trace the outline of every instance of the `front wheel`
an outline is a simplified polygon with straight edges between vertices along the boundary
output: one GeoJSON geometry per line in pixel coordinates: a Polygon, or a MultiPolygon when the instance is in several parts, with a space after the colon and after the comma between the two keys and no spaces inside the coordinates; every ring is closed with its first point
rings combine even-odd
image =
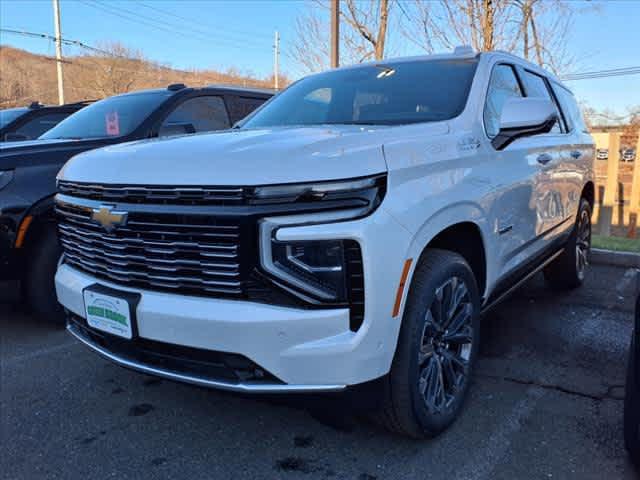
{"type": "Polygon", "coordinates": [[[23,287],[25,299],[30,309],[41,319],[51,323],[60,324],[64,323],[64,317],[63,310],[57,300],[55,288],[54,279],[61,253],[60,247],[55,228],[50,225],[41,230],[38,241],[30,246],[29,255],[27,260],[26,275],[23,287]]]}
{"type": "Polygon", "coordinates": [[[591,207],[589,203],[586,199],[581,199],[580,205],[576,222],[573,230],[568,240],[564,250],[555,260],[544,269],[544,275],[548,284],[557,289],[562,290],[570,289],[578,287],[583,284],[588,264],[588,258],[591,247],[591,207]]]}
{"type": "Polygon", "coordinates": [[[382,407],[376,418],[391,431],[418,438],[432,437],[444,431],[458,416],[462,408],[467,392],[479,342],[479,315],[480,301],[476,281],[471,269],[463,257],[453,252],[432,249],[425,252],[416,268],[408,297],[395,355],[386,381],[382,407]]]}

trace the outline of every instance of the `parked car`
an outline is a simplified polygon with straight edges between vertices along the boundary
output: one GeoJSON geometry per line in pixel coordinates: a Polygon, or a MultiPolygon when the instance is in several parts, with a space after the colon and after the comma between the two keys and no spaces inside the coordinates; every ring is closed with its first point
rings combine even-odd
{"type": "Polygon", "coordinates": [[[630,149],[623,149],[621,153],[621,157],[623,162],[633,162],[635,159],[636,154],[635,149],[634,149],[628,148],[630,149]]]}
{"type": "Polygon", "coordinates": [[[0,142],[32,140],[37,138],[55,126],[67,117],[88,105],[91,101],[85,101],[57,106],[46,106],[36,102],[31,103],[29,106],[0,110],[0,142]]]}
{"type": "MultiPolygon", "coordinates": [[[[54,311],[59,310],[53,286],[53,278],[60,253],[55,227],[53,197],[56,191],[55,176],[64,163],[75,154],[95,148],[134,140],[226,129],[271,97],[272,93],[262,90],[225,87],[188,88],[183,85],[172,85],[167,88],[130,93],[105,99],[94,103],[71,116],[46,133],[38,141],[12,143],[0,147],[0,280],[20,280],[28,303],[36,312],[51,318],[54,311]]],[[[178,168],[184,158],[179,158],[174,166],[178,168]]]]}
{"type": "Polygon", "coordinates": [[[630,347],[627,380],[625,391],[625,416],[624,423],[626,447],[634,463],[640,467],[640,291],[636,302],[635,323],[635,328],[630,347]]]}
{"type": "Polygon", "coordinates": [[[596,158],[599,160],[607,160],[608,158],[608,149],[602,148],[596,150],[596,158]]]}
{"type": "Polygon", "coordinates": [[[57,203],[64,254],[56,276],[57,297],[68,313],[68,330],[84,344],[117,364],[154,375],[210,387],[253,393],[335,392],[379,388],[382,409],[376,415],[389,429],[415,437],[435,436],[449,426],[461,411],[478,352],[481,315],[538,271],[543,271],[550,285],[557,289],[577,288],[585,278],[591,235],[591,212],[594,200],[594,146],[572,93],[553,75],[518,57],[498,52],[480,53],[462,49],[453,54],[391,60],[343,68],[302,78],[228,132],[111,147],[77,155],[60,170],[57,203]]]}

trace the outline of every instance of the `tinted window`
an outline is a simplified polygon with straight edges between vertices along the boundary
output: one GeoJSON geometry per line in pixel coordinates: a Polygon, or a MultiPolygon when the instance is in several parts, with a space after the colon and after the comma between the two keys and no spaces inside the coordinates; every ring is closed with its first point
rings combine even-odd
{"type": "Polygon", "coordinates": [[[554,91],[560,103],[562,109],[565,115],[565,119],[568,123],[568,128],[571,130],[575,130],[588,133],[588,129],[584,121],[584,118],[574,96],[570,91],[559,85],[554,83],[553,86],[554,91]]]}
{"type": "Polygon", "coordinates": [[[333,124],[385,124],[389,125],[446,120],[459,115],[464,109],[477,64],[475,59],[440,60],[397,62],[362,66],[327,72],[305,78],[294,84],[278,95],[244,124],[242,128],[258,128],[268,126],[333,124]]]}
{"type": "Polygon", "coordinates": [[[159,135],[166,135],[192,133],[225,129],[230,127],[229,119],[223,99],[217,96],[202,96],[200,97],[190,98],[182,103],[166,118],[161,127],[159,135]]]}
{"type": "MultiPolygon", "coordinates": [[[[559,118],[562,118],[555,101],[550,92],[544,79],[540,76],[529,71],[525,71],[524,78],[528,97],[546,98],[552,101],[555,106],[556,104],[556,110],[559,118]]],[[[563,130],[566,131],[566,129],[562,129],[560,122],[558,120],[551,129],[551,133],[562,133],[563,130]]]]}
{"type": "Polygon", "coordinates": [[[173,93],[168,91],[140,93],[111,97],[92,104],[78,111],[64,120],[40,137],[44,139],[59,138],[93,138],[116,137],[127,135],[140,126],[142,122],[173,93]]]}
{"type": "Polygon", "coordinates": [[[20,127],[14,133],[25,136],[28,139],[35,139],[55,126],[64,119],[69,116],[69,113],[49,113],[47,114],[39,115],[33,118],[20,127]]]}
{"type": "Polygon", "coordinates": [[[246,97],[231,97],[231,102],[229,107],[232,124],[242,119],[251,113],[265,102],[266,99],[246,97]]]}
{"type": "Polygon", "coordinates": [[[500,122],[500,116],[505,102],[510,98],[523,96],[512,66],[506,65],[496,65],[493,69],[491,76],[483,115],[485,128],[487,134],[491,139],[498,134],[500,122]]]}
{"type": "Polygon", "coordinates": [[[8,109],[0,110],[0,128],[2,128],[29,110],[26,108],[14,108],[12,109],[8,109]]]}

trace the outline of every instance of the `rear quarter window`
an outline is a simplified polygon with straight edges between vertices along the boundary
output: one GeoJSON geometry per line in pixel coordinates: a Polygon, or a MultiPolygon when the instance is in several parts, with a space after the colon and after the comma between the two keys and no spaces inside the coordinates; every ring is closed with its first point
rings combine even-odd
{"type": "Polygon", "coordinates": [[[576,99],[570,91],[561,85],[553,82],[552,87],[556,96],[565,115],[565,117],[568,123],[569,130],[574,130],[586,133],[588,133],[588,129],[584,120],[582,112],[577,103],[576,99]]]}

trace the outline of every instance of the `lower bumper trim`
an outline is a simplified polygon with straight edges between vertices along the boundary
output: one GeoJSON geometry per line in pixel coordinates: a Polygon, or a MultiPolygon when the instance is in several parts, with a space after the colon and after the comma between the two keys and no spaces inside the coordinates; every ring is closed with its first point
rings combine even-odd
{"type": "Polygon", "coordinates": [[[246,393],[266,394],[289,393],[314,393],[337,392],[344,390],[347,385],[302,385],[280,384],[250,383],[234,383],[214,380],[158,368],[132,361],[110,352],[86,338],[73,324],[69,324],[66,330],[82,343],[103,357],[121,366],[147,374],[157,376],[171,380],[187,383],[204,387],[246,393]]]}

